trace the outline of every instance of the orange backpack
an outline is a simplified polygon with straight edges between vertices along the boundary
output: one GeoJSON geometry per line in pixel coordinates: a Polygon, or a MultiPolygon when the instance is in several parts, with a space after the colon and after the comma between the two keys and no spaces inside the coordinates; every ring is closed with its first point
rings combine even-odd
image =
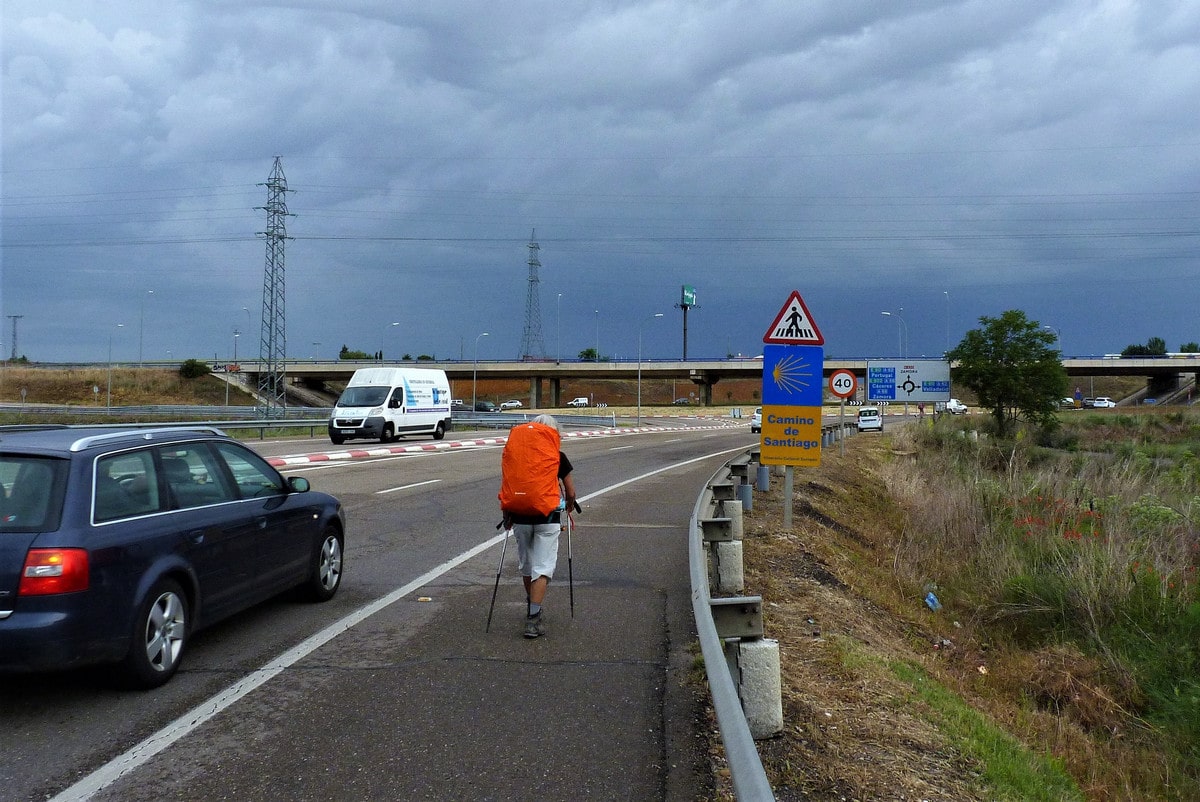
{"type": "Polygon", "coordinates": [[[553,428],[534,421],[513,426],[509,434],[501,458],[501,484],[499,499],[502,511],[515,515],[532,516],[549,516],[561,503],[558,475],[560,460],[560,434],[553,428]]]}

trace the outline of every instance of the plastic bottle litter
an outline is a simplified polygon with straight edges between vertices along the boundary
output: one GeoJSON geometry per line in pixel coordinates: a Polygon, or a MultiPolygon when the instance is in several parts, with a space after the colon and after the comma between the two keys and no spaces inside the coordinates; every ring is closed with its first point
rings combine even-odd
{"type": "Polygon", "coordinates": [[[925,604],[933,611],[938,611],[942,606],[936,595],[931,590],[925,597],[925,604]]]}

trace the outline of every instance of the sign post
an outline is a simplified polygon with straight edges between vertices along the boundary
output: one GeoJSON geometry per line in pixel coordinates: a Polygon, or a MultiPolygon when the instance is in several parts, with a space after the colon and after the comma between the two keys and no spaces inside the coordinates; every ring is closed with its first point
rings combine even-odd
{"type": "MultiPolygon", "coordinates": [[[[840,399],[839,410],[839,427],[844,427],[844,413],[846,399],[854,396],[857,391],[857,377],[851,370],[841,369],[831,373],[829,384],[830,392],[840,399]]],[[[840,454],[845,456],[845,445],[844,428],[839,432],[840,454]]]]}
{"type": "Polygon", "coordinates": [[[823,384],[823,338],[799,293],[793,291],[764,336],[762,401],[763,405],[760,456],[762,465],[785,465],[784,528],[791,528],[795,466],[816,467],[821,463],[821,423],[823,384]]]}

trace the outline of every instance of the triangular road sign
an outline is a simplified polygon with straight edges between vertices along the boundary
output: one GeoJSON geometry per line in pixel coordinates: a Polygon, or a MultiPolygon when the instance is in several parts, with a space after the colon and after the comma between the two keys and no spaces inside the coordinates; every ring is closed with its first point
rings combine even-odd
{"type": "Polygon", "coordinates": [[[791,295],[764,336],[763,342],[769,344],[787,344],[824,345],[824,339],[798,291],[792,291],[791,295]]]}

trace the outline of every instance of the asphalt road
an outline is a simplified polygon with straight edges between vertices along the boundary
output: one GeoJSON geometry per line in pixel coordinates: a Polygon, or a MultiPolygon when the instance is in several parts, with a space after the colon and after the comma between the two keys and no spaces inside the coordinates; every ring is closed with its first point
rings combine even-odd
{"type": "MultiPolygon", "coordinates": [[[[345,577],[337,598],[322,606],[280,598],[195,636],[180,673],[166,687],[150,692],[115,691],[102,671],[1,678],[0,699],[0,799],[193,800],[259,799],[320,800],[695,799],[710,783],[702,742],[703,689],[695,684],[686,541],[688,516],[704,482],[731,452],[756,442],[745,423],[718,429],[713,422],[690,421],[694,429],[565,440],[584,507],[572,539],[574,617],[569,606],[567,544],[547,600],[548,637],[531,641],[521,637],[525,602],[510,541],[490,634],[484,628],[501,550],[496,531],[499,447],[482,445],[390,457],[315,464],[287,470],[342,498],[348,517],[345,577]]],[[[332,450],[327,440],[261,444],[268,456],[332,450]]]]}

